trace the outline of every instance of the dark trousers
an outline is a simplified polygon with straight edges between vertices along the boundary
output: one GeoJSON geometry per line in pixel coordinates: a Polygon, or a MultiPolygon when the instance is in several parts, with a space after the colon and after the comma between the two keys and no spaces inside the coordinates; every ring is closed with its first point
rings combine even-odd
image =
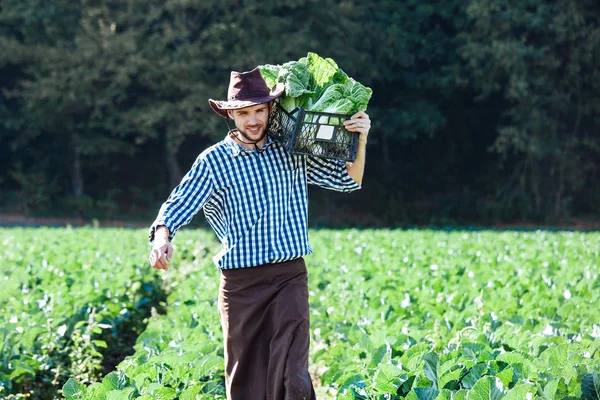
{"type": "Polygon", "coordinates": [[[304,260],[300,258],[292,261],[249,268],[222,271],[219,294],[219,312],[224,334],[226,387],[228,400],[317,400],[308,371],[309,329],[309,316],[307,272],[304,260]]]}

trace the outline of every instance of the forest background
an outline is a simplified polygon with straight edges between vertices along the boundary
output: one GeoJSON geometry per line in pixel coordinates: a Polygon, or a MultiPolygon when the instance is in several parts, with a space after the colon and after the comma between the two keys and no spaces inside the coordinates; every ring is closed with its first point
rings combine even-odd
{"type": "Polygon", "coordinates": [[[419,224],[440,225],[478,225],[519,223],[552,224],[575,220],[597,221],[600,216],[600,7],[598,0],[408,0],[404,1],[312,0],[245,1],[241,0],[0,0],[0,212],[7,214],[149,221],[201,151],[226,136],[227,124],[208,107],[208,98],[225,99],[230,71],[247,71],[262,63],[279,64],[305,56],[310,51],[334,59],[347,74],[374,90],[368,111],[373,123],[367,150],[367,166],[362,190],[348,195],[312,189],[310,195],[311,223],[320,226],[395,226],[419,224]]]}

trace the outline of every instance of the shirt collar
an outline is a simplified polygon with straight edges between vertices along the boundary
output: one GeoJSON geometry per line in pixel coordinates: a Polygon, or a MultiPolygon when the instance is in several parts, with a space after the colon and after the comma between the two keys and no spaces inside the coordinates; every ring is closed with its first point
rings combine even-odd
{"type": "MultiPolygon", "coordinates": [[[[255,150],[251,150],[245,149],[240,145],[232,139],[228,133],[224,140],[225,145],[228,146],[233,156],[237,156],[243,152],[249,153],[257,151],[255,150]]],[[[258,150],[259,153],[265,150],[272,144],[276,141],[269,135],[267,135],[267,140],[261,149],[258,150]]]]}

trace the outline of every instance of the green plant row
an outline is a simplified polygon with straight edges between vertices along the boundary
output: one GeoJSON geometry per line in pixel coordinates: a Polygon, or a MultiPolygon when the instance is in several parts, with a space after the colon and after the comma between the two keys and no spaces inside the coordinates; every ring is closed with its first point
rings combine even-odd
{"type": "Polygon", "coordinates": [[[323,385],[333,387],[338,399],[580,399],[593,400],[600,389],[600,310],[597,305],[600,294],[599,266],[600,236],[596,233],[492,232],[372,231],[322,231],[312,235],[316,254],[311,261],[313,348],[312,357],[323,385]]]}
{"type": "MultiPolygon", "coordinates": [[[[600,293],[600,235],[596,233],[548,232],[453,232],[382,230],[318,230],[310,233],[315,254],[307,257],[310,276],[312,336],[311,369],[320,398],[437,400],[456,399],[480,400],[567,399],[597,400],[600,392],[600,313],[597,304],[600,293]]],[[[121,363],[116,370],[101,382],[89,386],[72,378],[64,388],[66,399],[223,399],[222,342],[216,307],[218,275],[209,259],[216,251],[213,236],[205,231],[184,231],[177,236],[175,261],[163,281],[170,289],[166,316],[154,317],[136,343],[136,353],[121,363]]]]}
{"type": "Polygon", "coordinates": [[[175,261],[166,273],[156,272],[164,276],[164,283],[171,293],[167,299],[166,315],[157,315],[151,318],[145,331],[138,337],[134,354],[126,358],[115,371],[106,376],[102,381],[88,386],[75,379],[70,379],[63,389],[66,399],[129,399],[134,398],[147,400],[156,399],[166,400],[175,399],[189,400],[196,399],[225,399],[223,368],[222,332],[219,323],[216,303],[219,280],[218,272],[212,263],[212,255],[219,250],[213,234],[202,230],[192,232],[186,231],[179,233],[175,245],[175,261]]]}
{"type": "Polygon", "coordinates": [[[102,378],[103,370],[120,361],[130,345],[126,343],[143,331],[143,319],[165,296],[160,281],[147,269],[145,235],[139,231],[80,229],[0,229],[2,249],[0,253],[2,292],[0,299],[0,398],[27,397],[42,399],[55,399],[68,377],[74,377],[87,385],[102,378]]]}

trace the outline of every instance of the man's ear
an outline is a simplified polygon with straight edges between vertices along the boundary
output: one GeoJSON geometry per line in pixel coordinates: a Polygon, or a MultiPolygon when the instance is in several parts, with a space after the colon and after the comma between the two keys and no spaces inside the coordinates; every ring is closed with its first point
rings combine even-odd
{"type": "Polygon", "coordinates": [[[228,117],[233,120],[233,111],[231,110],[226,110],[227,112],[228,117]]]}

